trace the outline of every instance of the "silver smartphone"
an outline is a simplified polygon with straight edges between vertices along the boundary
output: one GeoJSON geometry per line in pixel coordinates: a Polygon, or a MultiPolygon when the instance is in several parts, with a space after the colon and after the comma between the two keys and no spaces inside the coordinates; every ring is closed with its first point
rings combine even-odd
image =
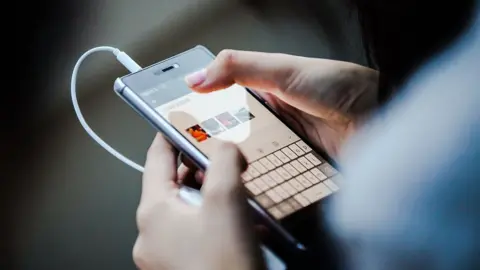
{"type": "Polygon", "coordinates": [[[309,142],[300,136],[284,122],[266,102],[254,92],[238,85],[234,85],[224,90],[206,94],[199,94],[191,91],[184,81],[185,76],[206,67],[215,57],[209,50],[201,45],[136,72],[117,79],[114,86],[116,93],[157,129],[165,135],[173,145],[191,159],[202,170],[208,168],[210,155],[213,147],[219,141],[229,141],[237,144],[245,156],[249,164],[247,171],[242,175],[245,187],[250,196],[250,204],[268,225],[272,229],[298,249],[309,248],[305,244],[311,238],[305,234],[305,227],[313,228],[318,222],[318,211],[327,198],[339,190],[338,180],[340,176],[330,160],[321,152],[315,150],[309,142]],[[314,223],[307,221],[316,216],[314,223]]]}

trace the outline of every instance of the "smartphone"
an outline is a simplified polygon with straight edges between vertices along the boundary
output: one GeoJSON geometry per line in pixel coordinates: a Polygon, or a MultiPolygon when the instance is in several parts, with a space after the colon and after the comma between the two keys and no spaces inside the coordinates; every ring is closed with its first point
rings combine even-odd
{"type": "Polygon", "coordinates": [[[242,176],[244,185],[250,196],[249,203],[268,225],[297,249],[309,249],[307,243],[312,237],[305,228],[313,229],[318,222],[318,211],[329,197],[338,191],[341,178],[333,163],[325,154],[317,149],[285,123],[270,105],[252,90],[235,85],[224,90],[206,94],[194,93],[185,83],[185,76],[206,67],[216,57],[202,45],[189,50],[136,72],[117,79],[114,86],[116,93],[157,129],[165,135],[170,142],[194,162],[202,170],[208,168],[210,155],[216,143],[220,141],[229,141],[237,144],[245,156],[249,165],[247,170],[242,176]]]}

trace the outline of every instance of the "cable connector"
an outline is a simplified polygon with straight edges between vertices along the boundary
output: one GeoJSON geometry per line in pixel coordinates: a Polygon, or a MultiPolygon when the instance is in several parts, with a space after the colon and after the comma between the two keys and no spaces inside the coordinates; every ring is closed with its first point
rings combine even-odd
{"type": "Polygon", "coordinates": [[[129,55],[124,52],[119,50],[120,49],[115,49],[113,52],[119,62],[132,73],[134,73],[139,71],[142,69],[140,65],[137,64],[129,55]]]}

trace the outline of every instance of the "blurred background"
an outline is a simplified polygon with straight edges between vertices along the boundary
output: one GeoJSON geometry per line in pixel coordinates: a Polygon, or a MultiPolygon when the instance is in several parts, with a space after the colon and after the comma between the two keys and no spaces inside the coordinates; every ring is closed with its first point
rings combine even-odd
{"type": "MultiPolygon", "coordinates": [[[[27,11],[20,5],[13,15],[13,21],[4,23],[5,36],[15,42],[4,45],[23,56],[24,60],[16,62],[9,81],[8,93],[2,100],[2,166],[5,173],[2,179],[1,269],[135,269],[130,253],[136,236],[135,213],[140,193],[140,174],[121,163],[96,144],[82,129],[75,116],[71,105],[69,84],[72,69],[78,57],[89,48],[101,45],[120,47],[145,67],[201,43],[215,53],[225,48],[285,53],[350,61],[366,64],[356,18],[343,1],[327,0],[139,0],[85,0],[81,1],[48,1],[27,11]]],[[[105,140],[130,158],[141,164],[155,132],[150,126],[118,98],[112,91],[113,81],[127,72],[107,54],[99,54],[88,59],[81,68],[78,86],[80,105],[89,124],[105,140]]]]}

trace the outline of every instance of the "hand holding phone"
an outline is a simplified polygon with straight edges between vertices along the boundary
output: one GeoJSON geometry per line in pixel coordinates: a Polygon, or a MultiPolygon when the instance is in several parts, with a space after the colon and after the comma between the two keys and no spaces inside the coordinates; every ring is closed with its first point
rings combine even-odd
{"type": "Polygon", "coordinates": [[[235,83],[247,88],[257,90],[258,94],[268,102],[295,130],[303,136],[318,149],[323,149],[331,157],[335,158],[345,139],[360,125],[359,120],[377,105],[377,90],[378,72],[362,66],[346,62],[321,59],[307,58],[283,54],[228,50],[224,50],[207,67],[187,76],[186,81],[193,90],[199,93],[208,93],[220,90],[227,89],[235,83]]]}
{"type": "Polygon", "coordinates": [[[239,180],[240,175],[247,165],[236,146],[226,144],[220,149],[214,151],[211,165],[208,170],[207,180],[202,190],[203,202],[201,207],[192,206],[184,203],[177,195],[179,191],[178,187],[174,184],[179,176],[176,172],[176,150],[159,134],[155,139],[148,152],[143,179],[141,201],[138,209],[137,220],[139,234],[133,252],[135,262],[140,269],[157,269],[161,268],[184,269],[236,269],[241,270],[264,269],[264,264],[260,251],[259,244],[254,237],[253,224],[248,213],[248,206],[245,199],[246,194],[239,180]],[[151,256],[152,251],[161,256],[151,256]]]}
{"type": "MultiPolygon", "coordinates": [[[[249,195],[249,203],[258,214],[266,220],[272,230],[277,232],[296,248],[304,249],[303,243],[313,246],[320,226],[318,217],[331,195],[338,191],[341,177],[332,164],[332,160],[321,150],[329,145],[339,145],[339,132],[351,127],[350,111],[345,109],[334,111],[334,106],[345,105],[328,95],[328,89],[346,89],[354,83],[340,84],[338,77],[346,77],[344,71],[349,69],[353,75],[361,71],[358,66],[340,62],[327,62],[327,66],[341,72],[341,76],[326,68],[318,70],[314,67],[326,60],[315,60],[283,55],[264,55],[257,53],[246,53],[242,56],[230,51],[220,54],[217,59],[206,49],[200,46],[146,68],[139,72],[122,77],[115,82],[115,89],[118,94],[202,170],[209,168],[212,152],[216,141],[228,141],[237,144],[245,156],[249,165],[247,171],[242,174],[242,180],[249,195]],[[197,92],[192,92],[185,81],[185,76],[199,70],[205,73],[196,76],[201,79],[192,85],[197,92]],[[263,90],[262,94],[244,88],[238,84],[263,90]],[[315,85],[322,82],[330,86],[315,90],[315,85]],[[314,76],[309,70],[320,72],[321,76],[314,76]],[[318,96],[326,97],[327,102],[319,101],[318,96]]],[[[356,82],[363,92],[369,83],[356,82]]],[[[354,105],[362,104],[367,94],[361,93],[362,102],[350,101],[354,105]]],[[[330,153],[334,154],[337,147],[332,147],[330,153]]]]}

